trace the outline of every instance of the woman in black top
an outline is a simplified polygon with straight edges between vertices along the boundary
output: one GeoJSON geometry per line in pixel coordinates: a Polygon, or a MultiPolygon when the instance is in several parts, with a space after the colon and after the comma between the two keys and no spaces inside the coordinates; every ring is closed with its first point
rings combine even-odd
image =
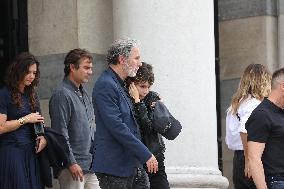
{"type": "Polygon", "coordinates": [[[154,75],[152,70],[152,66],[142,61],[142,65],[137,72],[136,76],[133,78],[128,78],[127,81],[129,84],[129,95],[133,98],[134,104],[134,114],[137,121],[140,127],[142,141],[154,155],[158,162],[158,172],[152,173],[147,172],[149,177],[150,185],[150,189],[170,189],[169,184],[165,170],[164,161],[165,157],[164,155],[165,149],[165,145],[162,136],[152,127],[153,113],[155,102],[160,99],[159,95],[156,92],[150,91],[150,87],[154,84],[154,75]]]}

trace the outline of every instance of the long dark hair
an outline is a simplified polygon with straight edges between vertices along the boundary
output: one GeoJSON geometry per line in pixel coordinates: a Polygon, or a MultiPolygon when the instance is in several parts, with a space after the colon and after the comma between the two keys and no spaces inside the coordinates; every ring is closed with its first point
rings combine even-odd
{"type": "Polygon", "coordinates": [[[19,109],[23,106],[22,102],[21,93],[19,89],[20,84],[23,80],[25,76],[29,73],[29,68],[34,64],[36,64],[37,68],[37,72],[36,73],[35,78],[31,84],[31,85],[25,87],[25,94],[27,94],[29,99],[29,103],[33,112],[35,111],[38,104],[37,105],[36,87],[39,82],[40,73],[39,68],[39,63],[35,56],[27,52],[22,52],[24,53],[21,53],[17,56],[9,67],[6,73],[5,82],[7,88],[11,91],[11,95],[12,101],[19,109]]]}

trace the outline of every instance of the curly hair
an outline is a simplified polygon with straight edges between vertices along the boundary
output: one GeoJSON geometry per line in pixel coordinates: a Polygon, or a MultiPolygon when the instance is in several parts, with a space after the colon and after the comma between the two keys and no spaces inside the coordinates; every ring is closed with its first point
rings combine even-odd
{"type": "Polygon", "coordinates": [[[232,109],[231,110],[233,114],[237,113],[237,110],[242,102],[249,97],[249,95],[259,100],[263,100],[263,98],[268,96],[271,91],[271,74],[266,67],[260,64],[249,64],[251,65],[247,66],[240,80],[238,88],[236,92],[233,96],[231,101],[231,105],[232,109]]]}
{"type": "Polygon", "coordinates": [[[27,94],[29,99],[29,103],[33,112],[35,111],[38,105],[37,103],[36,88],[39,82],[40,73],[39,68],[39,63],[35,56],[27,52],[24,52],[19,54],[8,68],[6,73],[5,82],[7,88],[11,91],[11,95],[12,101],[18,108],[22,108],[23,104],[21,96],[21,93],[19,89],[20,83],[24,80],[25,76],[29,73],[29,68],[34,64],[36,64],[37,68],[37,72],[36,73],[35,78],[31,84],[31,85],[25,87],[25,94],[27,94]]]}
{"type": "Polygon", "coordinates": [[[153,69],[152,65],[145,63],[147,62],[142,62],[142,66],[140,66],[135,77],[128,77],[126,78],[126,82],[129,86],[131,82],[132,82],[136,83],[134,84],[147,82],[151,85],[153,85],[154,81],[154,76],[153,69]]]}
{"type": "Polygon", "coordinates": [[[137,40],[128,38],[127,37],[125,38],[118,39],[113,42],[109,48],[106,56],[106,60],[109,65],[111,64],[116,65],[118,62],[118,58],[120,55],[124,57],[128,58],[130,54],[132,49],[139,46],[139,42],[137,40]]]}

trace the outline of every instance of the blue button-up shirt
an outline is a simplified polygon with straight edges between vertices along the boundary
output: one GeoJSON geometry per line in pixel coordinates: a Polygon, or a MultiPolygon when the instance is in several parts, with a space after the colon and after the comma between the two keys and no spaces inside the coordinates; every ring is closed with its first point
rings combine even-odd
{"type": "Polygon", "coordinates": [[[90,170],[92,159],[92,154],[90,151],[95,129],[94,118],[94,113],[92,105],[91,100],[82,85],[78,88],[66,77],[57,87],[54,91],[52,96],[49,102],[49,112],[51,120],[51,127],[53,128],[65,136],[70,150],[70,154],[69,154],[71,162],[79,164],[84,172],[90,170]]]}

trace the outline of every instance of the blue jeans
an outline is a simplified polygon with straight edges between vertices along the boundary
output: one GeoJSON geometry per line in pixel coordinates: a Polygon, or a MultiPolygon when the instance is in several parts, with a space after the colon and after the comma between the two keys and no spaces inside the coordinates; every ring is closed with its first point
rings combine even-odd
{"type": "Polygon", "coordinates": [[[271,176],[266,179],[267,181],[267,183],[268,189],[284,189],[284,176],[271,176]]]}

